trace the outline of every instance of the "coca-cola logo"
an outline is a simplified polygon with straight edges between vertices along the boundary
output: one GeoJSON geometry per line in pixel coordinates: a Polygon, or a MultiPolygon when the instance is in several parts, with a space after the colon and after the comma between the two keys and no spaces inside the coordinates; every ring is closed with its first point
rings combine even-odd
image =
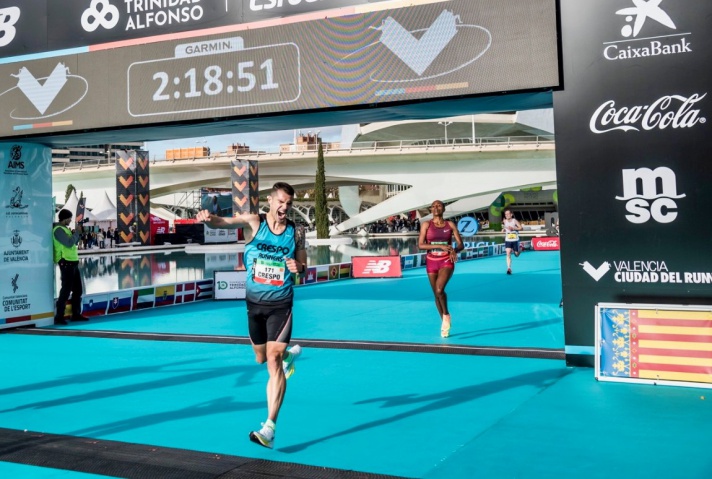
{"type": "Polygon", "coordinates": [[[648,131],[656,129],[663,130],[669,128],[678,129],[691,128],[698,124],[705,124],[707,118],[700,116],[701,110],[695,108],[696,104],[705,98],[706,94],[694,94],[688,97],[680,95],[668,95],[660,98],[648,105],[627,107],[617,107],[614,100],[605,101],[592,115],[589,125],[592,132],[598,134],[619,130],[626,132],[644,130],[648,131]]]}
{"type": "Polygon", "coordinates": [[[541,237],[532,239],[532,246],[534,250],[539,251],[551,251],[560,249],[560,242],[559,237],[541,237]]]}

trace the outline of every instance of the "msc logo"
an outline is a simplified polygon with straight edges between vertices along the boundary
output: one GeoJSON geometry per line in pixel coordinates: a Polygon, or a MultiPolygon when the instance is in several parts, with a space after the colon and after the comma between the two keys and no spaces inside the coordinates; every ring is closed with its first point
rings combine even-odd
{"type": "Polygon", "coordinates": [[[21,12],[19,8],[13,5],[12,7],[0,8],[0,47],[4,47],[14,40],[17,31],[15,25],[20,18],[21,12]]]}
{"type": "Polygon", "coordinates": [[[119,10],[107,0],[92,0],[90,6],[83,13],[81,19],[81,24],[83,29],[88,32],[94,32],[100,26],[108,30],[113,28],[119,23],[119,10]]]}
{"type": "Polygon", "coordinates": [[[630,169],[622,169],[623,183],[623,196],[616,196],[617,200],[626,201],[626,210],[631,214],[625,215],[628,221],[635,224],[642,224],[648,222],[651,218],[659,223],[667,224],[672,222],[678,217],[676,199],[685,198],[685,194],[677,194],[676,174],[668,167],[659,167],[654,170],[648,168],[630,169]]]}
{"type": "Polygon", "coordinates": [[[363,270],[363,274],[380,274],[387,273],[390,269],[392,262],[389,260],[370,260],[366,265],[363,270]]]}

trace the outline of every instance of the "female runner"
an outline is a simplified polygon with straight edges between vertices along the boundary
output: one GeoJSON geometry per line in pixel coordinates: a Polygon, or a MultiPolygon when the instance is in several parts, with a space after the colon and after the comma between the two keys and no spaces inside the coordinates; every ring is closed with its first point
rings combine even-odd
{"type": "Polygon", "coordinates": [[[445,206],[441,200],[435,200],[431,206],[432,220],[423,222],[420,229],[419,248],[427,251],[426,258],[426,270],[435,298],[435,303],[441,318],[441,337],[448,338],[451,326],[451,319],[447,303],[447,296],[445,288],[453,273],[458,252],[464,249],[461,237],[454,223],[443,218],[445,206]],[[454,237],[457,245],[453,248],[453,237],[454,237]]]}

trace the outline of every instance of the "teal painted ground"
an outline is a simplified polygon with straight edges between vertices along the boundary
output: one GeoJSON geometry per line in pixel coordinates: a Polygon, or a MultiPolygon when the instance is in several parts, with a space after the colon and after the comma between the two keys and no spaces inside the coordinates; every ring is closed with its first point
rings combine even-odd
{"type": "MultiPolygon", "coordinates": [[[[277,427],[276,450],[258,448],[247,440],[247,433],[266,418],[265,387],[267,376],[264,367],[256,364],[249,346],[236,345],[0,334],[0,354],[7,366],[0,370],[0,427],[112,440],[418,478],[531,478],[574,477],[578,479],[624,477],[659,478],[712,478],[711,442],[712,406],[703,389],[596,382],[591,369],[566,369],[563,361],[421,353],[307,348],[299,359],[277,427]]],[[[528,253],[515,260],[515,275],[505,276],[503,257],[460,263],[448,290],[452,306],[454,334],[447,342],[493,346],[563,348],[558,253],[528,253]]],[[[423,269],[417,269],[396,280],[354,280],[297,288],[296,338],[441,343],[438,319],[423,269]]],[[[81,324],[96,329],[230,335],[246,335],[243,304],[205,302],[81,324]]],[[[81,478],[89,475],[0,463],[2,477],[81,478]]]]}

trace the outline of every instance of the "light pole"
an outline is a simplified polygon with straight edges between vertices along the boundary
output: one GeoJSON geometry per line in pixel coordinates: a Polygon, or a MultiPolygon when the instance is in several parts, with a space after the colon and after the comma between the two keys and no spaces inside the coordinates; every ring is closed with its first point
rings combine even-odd
{"type": "Polygon", "coordinates": [[[445,137],[445,141],[446,145],[448,143],[447,128],[447,127],[454,122],[451,121],[442,121],[437,123],[440,125],[443,125],[444,127],[445,137]]]}

